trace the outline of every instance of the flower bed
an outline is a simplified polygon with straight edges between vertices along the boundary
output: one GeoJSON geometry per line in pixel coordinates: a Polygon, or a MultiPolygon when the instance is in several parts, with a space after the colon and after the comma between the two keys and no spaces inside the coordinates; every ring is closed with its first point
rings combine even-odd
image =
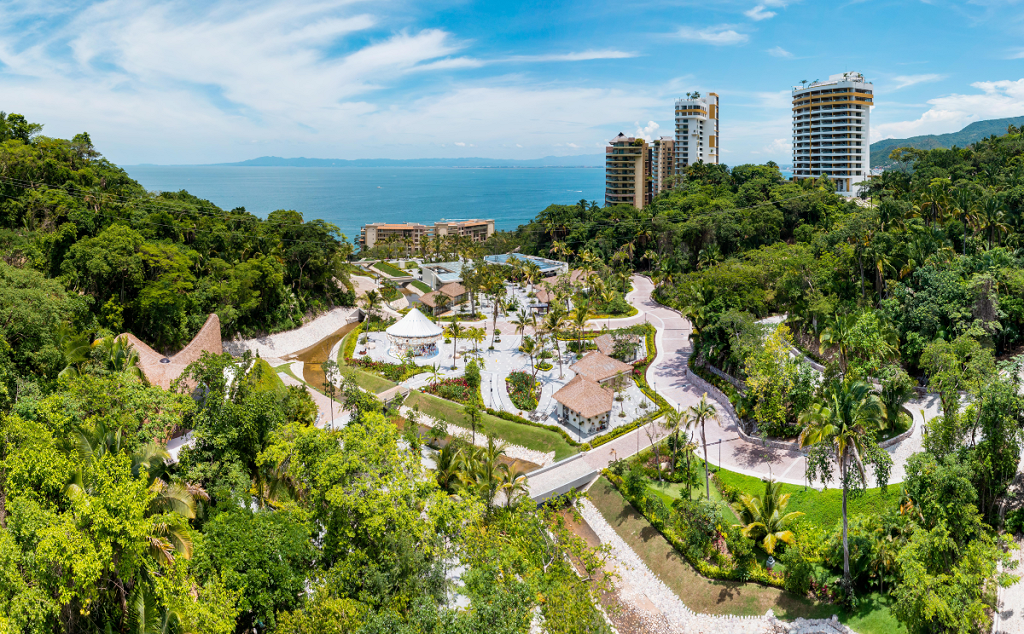
{"type": "Polygon", "coordinates": [[[548,371],[552,369],[553,365],[547,362],[541,362],[536,364],[537,370],[544,371],[548,371]]]}
{"type": "Polygon", "coordinates": [[[534,410],[538,404],[539,391],[531,374],[520,371],[515,371],[510,373],[506,379],[506,384],[510,398],[515,406],[521,410],[528,411],[534,410]]]}
{"type": "Polygon", "coordinates": [[[443,398],[463,404],[469,403],[474,391],[465,378],[461,377],[443,379],[441,382],[434,382],[423,388],[422,391],[443,398]]]}

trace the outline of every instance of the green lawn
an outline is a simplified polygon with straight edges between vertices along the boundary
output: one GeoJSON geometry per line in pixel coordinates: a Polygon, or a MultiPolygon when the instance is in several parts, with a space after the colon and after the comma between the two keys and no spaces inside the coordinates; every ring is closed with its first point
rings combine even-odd
{"type": "MultiPolygon", "coordinates": [[[[556,432],[509,421],[484,413],[482,423],[476,430],[483,435],[492,434],[505,441],[541,452],[555,452],[555,460],[559,460],[577,453],[578,449],[568,444],[562,436],[556,432]]],[[[460,405],[413,390],[404,403],[411,408],[418,405],[421,412],[435,418],[441,418],[452,424],[469,429],[470,425],[468,416],[460,405]]]]}
{"type": "Polygon", "coordinates": [[[386,262],[381,261],[371,265],[378,270],[392,277],[408,277],[410,274],[386,262]]]}
{"type": "Polygon", "coordinates": [[[432,289],[428,285],[421,281],[417,280],[414,280],[408,284],[418,290],[424,293],[429,293],[432,289]]]}
{"type": "Polygon", "coordinates": [[[275,372],[279,374],[285,374],[298,381],[302,383],[306,383],[303,379],[294,374],[291,368],[291,364],[287,363],[276,367],[275,372]]]}
{"type": "MultiPolygon", "coordinates": [[[[838,524],[842,516],[842,489],[834,489],[822,491],[797,485],[782,484],[782,492],[792,494],[786,511],[799,511],[805,514],[799,521],[810,522],[819,527],[830,530],[838,524]]],[[[890,486],[886,495],[879,488],[868,489],[863,495],[856,497],[851,496],[848,500],[848,512],[850,516],[861,513],[883,513],[887,508],[898,505],[899,495],[899,486],[890,486]]],[[[740,474],[722,469],[718,477],[727,485],[734,487],[746,493],[760,495],[764,490],[764,482],[758,478],[740,474]]]]}
{"type": "Polygon", "coordinates": [[[397,385],[397,384],[389,380],[358,368],[351,367],[346,365],[338,368],[340,374],[346,378],[350,376],[354,377],[357,385],[363,389],[376,394],[380,393],[397,385]]]}
{"type": "MultiPolygon", "coordinates": [[[[670,508],[673,501],[687,495],[687,488],[685,484],[653,481],[649,486],[653,492],[661,498],[670,508]]],[[[711,500],[720,503],[723,507],[724,517],[726,521],[735,523],[739,521],[728,502],[723,499],[716,486],[712,482],[711,487],[711,500]]],[[[705,496],[704,481],[702,477],[700,483],[692,487],[692,498],[697,499],[705,496]]]]}
{"type": "Polygon", "coordinates": [[[607,479],[602,477],[590,488],[589,497],[604,517],[622,538],[659,578],[664,582],[695,612],[708,614],[761,615],[770,607],[780,619],[791,620],[798,618],[828,618],[835,614],[847,625],[860,634],[906,633],[906,629],[893,618],[888,608],[888,598],[875,593],[862,597],[858,610],[848,613],[835,606],[812,601],[775,588],[754,584],[707,579],[698,574],[692,567],[650,523],[624,499],[607,479]]]}

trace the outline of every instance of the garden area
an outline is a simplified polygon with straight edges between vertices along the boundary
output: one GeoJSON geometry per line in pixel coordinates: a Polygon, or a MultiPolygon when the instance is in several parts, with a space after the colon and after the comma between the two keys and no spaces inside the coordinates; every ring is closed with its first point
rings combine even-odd
{"type": "Polygon", "coordinates": [[[515,406],[522,411],[532,411],[537,407],[540,392],[540,388],[534,378],[530,373],[522,371],[513,371],[505,378],[509,396],[515,406]]]}

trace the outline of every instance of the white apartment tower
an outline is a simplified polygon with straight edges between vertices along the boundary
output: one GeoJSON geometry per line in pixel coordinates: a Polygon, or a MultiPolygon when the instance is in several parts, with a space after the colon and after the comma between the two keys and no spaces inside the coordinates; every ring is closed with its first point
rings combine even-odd
{"type": "Polygon", "coordinates": [[[688,165],[702,161],[707,164],[718,164],[720,143],[719,126],[719,96],[715,93],[709,93],[704,97],[695,92],[687,95],[687,99],[678,99],[675,103],[675,174],[684,174],[688,165]]]}
{"type": "Polygon", "coordinates": [[[816,178],[826,173],[836,184],[838,192],[847,195],[856,195],[860,189],[856,183],[866,181],[870,173],[869,148],[870,108],[873,104],[873,84],[867,83],[861,73],[848,72],[829,76],[828,80],[793,87],[793,174],[796,179],[816,178]]]}

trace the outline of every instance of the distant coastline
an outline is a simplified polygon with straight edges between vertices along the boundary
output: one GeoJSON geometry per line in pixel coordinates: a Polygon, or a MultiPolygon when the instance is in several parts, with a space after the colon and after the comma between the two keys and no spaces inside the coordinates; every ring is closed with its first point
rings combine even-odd
{"type": "Polygon", "coordinates": [[[337,168],[366,167],[421,167],[458,168],[604,168],[604,154],[555,157],[551,156],[537,159],[503,159],[472,157],[462,158],[377,159],[325,159],[300,157],[290,158],[267,156],[239,162],[195,165],[170,165],[138,164],[144,167],[310,167],[337,168]]]}

